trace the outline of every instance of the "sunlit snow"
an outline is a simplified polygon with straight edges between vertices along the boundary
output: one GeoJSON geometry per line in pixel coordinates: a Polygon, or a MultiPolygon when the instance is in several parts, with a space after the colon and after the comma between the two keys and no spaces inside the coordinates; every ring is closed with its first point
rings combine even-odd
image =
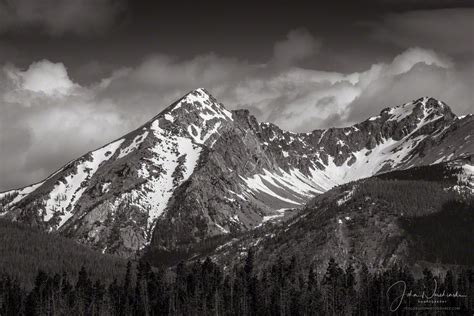
{"type": "Polygon", "coordinates": [[[122,139],[94,151],[90,153],[91,157],[89,161],[85,156],[83,159],[77,166],[77,170],[73,173],[65,177],[63,181],[58,181],[49,195],[49,197],[46,201],[44,221],[47,221],[52,218],[54,214],[58,212],[62,213],[58,227],[60,227],[73,215],[72,211],[76,203],[79,199],[87,186],[82,184],[89,180],[96,171],[101,163],[109,159],[119,147],[123,141],[122,139]]]}

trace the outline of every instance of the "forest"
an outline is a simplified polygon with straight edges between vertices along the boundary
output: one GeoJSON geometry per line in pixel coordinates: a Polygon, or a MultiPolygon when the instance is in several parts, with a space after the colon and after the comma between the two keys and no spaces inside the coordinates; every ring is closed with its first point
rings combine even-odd
{"type": "Polygon", "coordinates": [[[118,257],[97,252],[72,240],[55,233],[48,233],[34,227],[0,218],[0,274],[4,273],[17,280],[24,287],[31,289],[38,270],[43,270],[46,274],[65,273],[76,276],[83,266],[88,270],[94,279],[99,279],[103,282],[110,282],[115,276],[124,272],[126,268],[127,261],[118,257]]]}
{"type": "Polygon", "coordinates": [[[242,264],[229,268],[221,267],[209,259],[186,264],[182,262],[172,270],[153,269],[146,261],[129,262],[123,274],[118,276],[109,283],[91,279],[91,272],[82,267],[77,275],[59,274],[49,274],[41,270],[37,273],[32,290],[26,290],[17,279],[4,275],[0,277],[0,315],[237,315],[412,315],[414,310],[419,315],[456,315],[474,310],[474,270],[448,271],[442,275],[434,274],[426,268],[421,278],[415,279],[406,267],[394,266],[384,271],[371,271],[365,266],[355,269],[353,265],[341,266],[334,259],[330,259],[324,272],[312,268],[307,271],[300,268],[294,258],[288,261],[279,258],[276,263],[260,272],[255,269],[254,256],[251,249],[242,264]],[[405,284],[405,288],[396,285],[405,284]]]}

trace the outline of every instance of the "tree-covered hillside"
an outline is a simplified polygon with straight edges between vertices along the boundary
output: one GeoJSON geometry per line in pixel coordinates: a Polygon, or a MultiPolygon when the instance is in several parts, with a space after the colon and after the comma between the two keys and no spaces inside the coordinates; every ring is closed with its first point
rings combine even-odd
{"type": "Polygon", "coordinates": [[[39,270],[52,274],[57,273],[61,274],[66,273],[69,275],[77,275],[83,265],[90,272],[92,279],[98,279],[108,282],[125,270],[126,262],[120,258],[95,252],[83,245],[54,233],[46,233],[32,227],[2,219],[0,219],[0,273],[6,273],[12,277],[19,280],[22,285],[28,288],[32,286],[35,278],[39,270]]]}

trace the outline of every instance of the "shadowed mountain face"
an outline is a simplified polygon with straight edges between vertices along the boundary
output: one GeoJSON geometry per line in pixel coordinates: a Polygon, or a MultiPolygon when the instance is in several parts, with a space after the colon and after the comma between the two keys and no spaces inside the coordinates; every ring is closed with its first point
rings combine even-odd
{"type": "Polygon", "coordinates": [[[284,222],[265,225],[236,239],[231,240],[216,249],[213,255],[214,259],[227,265],[231,265],[245,258],[247,250],[253,247],[258,267],[270,266],[281,257],[288,260],[294,256],[301,266],[306,269],[313,265],[323,270],[331,257],[341,264],[353,263],[357,269],[365,265],[374,270],[386,268],[396,264],[409,266],[415,271],[421,271],[423,267],[428,266],[442,269],[454,265],[473,266],[474,256],[468,245],[474,244],[474,238],[471,231],[474,223],[474,155],[443,163],[390,172],[348,183],[334,188],[312,199],[298,214],[284,222]]]}
{"type": "Polygon", "coordinates": [[[432,164],[457,158],[468,153],[474,153],[474,117],[457,118],[445,103],[429,98],[423,98],[396,107],[384,109],[379,115],[350,127],[314,131],[310,133],[293,133],[282,130],[272,124],[259,122],[245,110],[228,111],[204,89],[198,89],[183,97],[141,127],[119,139],[70,162],[42,182],[21,189],[0,193],[0,215],[50,230],[54,230],[104,252],[128,256],[149,245],[163,251],[187,251],[194,246],[216,236],[247,232],[267,222],[282,218],[296,208],[300,208],[314,197],[338,185],[388,171],[432,164]]]}

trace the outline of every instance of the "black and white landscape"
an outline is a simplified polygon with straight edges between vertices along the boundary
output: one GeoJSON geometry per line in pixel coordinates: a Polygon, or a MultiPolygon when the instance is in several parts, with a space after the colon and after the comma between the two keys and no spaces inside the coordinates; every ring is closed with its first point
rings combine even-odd
{"type": "Polygon", "coordinates": [[[182,5],[118,1],[37,1],[0,2],[0,204],[0,315],[363,315],[468,314],[474,311],[474,83],[473,10],[470,1],[363,1],[358,4],[304,4],[205,3],[182,5]]]}

